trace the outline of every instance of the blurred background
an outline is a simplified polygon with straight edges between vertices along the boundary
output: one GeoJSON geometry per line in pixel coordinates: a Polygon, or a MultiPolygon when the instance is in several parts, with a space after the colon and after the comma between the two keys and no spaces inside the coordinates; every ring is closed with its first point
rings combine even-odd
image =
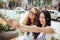
{"type": "MultiPolygon", "coordinates": [[[[51,14],[52,21],[51,19],[52,28],[53,27],[54,27],[58,29],[60,29],[59,25],[60,27],[60,7],[59,9],[60,5],[60,0],[0,0],[0,14],[2,14],[6,16],[10,19],[13,19],[21,24],[26,16],[28,15],[30,9],[34,7],[37,7],[41,10],[48,10],[51,14]]],[[[24,37],[23,33],[22,31],[21,35],[23,35],[23,36],[20,36],[16,38],[19,40],[21,39],[22,40],[23,38],[24,37]]],[[[55,36],[58,38],[57,33],[55,36]]]]}

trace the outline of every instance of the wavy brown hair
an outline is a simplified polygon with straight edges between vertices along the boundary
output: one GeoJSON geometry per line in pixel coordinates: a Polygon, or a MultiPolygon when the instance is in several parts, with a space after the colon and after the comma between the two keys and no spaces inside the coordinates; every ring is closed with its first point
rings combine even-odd
{"type": "MultiPolygon", "coordinates": [[[[30,24],[34,25],[38,24],[37,23],[38,18],[37,18],[40,12],[38,12],[40,11],[36,8],[33,9],[36,10],[36,13],[33,13],[33,11],[29,11],[30,14],[30,12],[35,15],[35,18],[33,20],[35,21],[31,22],[31,20],[28,16],[28,19],[26,23],[26,25],[32,25],[30,24]]],[[[34,33],[33,31],[34,38],[38,38],[37,37],[39,33],[34,33]]],[[[27,34],[28,36],[30,32],[28,32],[27,34]]]]}

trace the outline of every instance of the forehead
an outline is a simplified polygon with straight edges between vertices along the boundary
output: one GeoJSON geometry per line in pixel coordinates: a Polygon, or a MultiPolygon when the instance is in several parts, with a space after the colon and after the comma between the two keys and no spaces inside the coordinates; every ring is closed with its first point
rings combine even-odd
{"type": "Polygon", "coordinates": [[[35,13],[37,11],[33,8],[30,10],[34,12],[32,13],[35,13]]]}
{"type": "Polygon", "coordinates": [[[45,17],[44,13],[40,13],[39,17],[40,16],[41,16],[45,17]]]}

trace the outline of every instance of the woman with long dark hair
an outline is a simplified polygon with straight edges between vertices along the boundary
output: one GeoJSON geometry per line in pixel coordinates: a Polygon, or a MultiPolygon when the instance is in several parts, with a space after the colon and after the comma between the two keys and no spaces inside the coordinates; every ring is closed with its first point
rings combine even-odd
{"type": "MultiPolygon", "coordinates": [[[[39,15],[38,19],[36,24],[37,26],[43,28],[41,27],[51,26],[51,16],[49,12],[44,10],[40,12],[39,15]]],[[[46,34],[41,32],[37,38],[37,39],[34,40],[46,40],[46,37],[45,39],[46,34]]],[[[35,37],[38,35],[37,33],[35,37]]]]}

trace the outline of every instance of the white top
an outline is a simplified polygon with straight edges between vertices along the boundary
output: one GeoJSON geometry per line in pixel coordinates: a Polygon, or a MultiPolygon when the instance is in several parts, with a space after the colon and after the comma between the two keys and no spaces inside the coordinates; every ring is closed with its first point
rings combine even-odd
{"type": "Polygon", "coordinates": [[[32,32],[28,33],[30,34],[28,36],[26,31],[24,34],[24,36],[23,40],[34,40],[33,37],[34,39],[32,32]]]}
{"type": "MultiPolygon", "coordinates": [[[[40,33],[38,37],[37,36],[37,40],[46,40],[44,39],[48,40],[51,40],[52,36],[52,34],[50,34],[40,33]]],[[[24,35],[24,40],[34,40],[34,37],[32,32],[29,33],[29,35],[28,37],[26,31],[24,35]]],[[[34,26],[35,26],[35,25],[34,24],[34,26]]],[[[50,25],[50,27],[51,27],[51,26],[50,25]]]]}
{"type": "Polygon", "coordinates": [[[56,34],[54,35],[56,38],[60,40],[60,22],[53,22],[52,20],[52,25],[51,26],[56,34]]]}
{"type": "MultiPolygon", "coordinates": [[[[52,34],[48,34],[40,33],[38,37],[37,36],[37,40],[45,40],[46,39],[47,40],[51,40],[52,36],[52,34]],[[44,37],[45,34],[45,38],[44,37]],[[44,39],[43,39],[43,38],[44,38],[44,39]]],[[[34,36],[33,35],[31,31],[28,37],[26,32],[25,31],[24,38],[23,40],[34,40],[34,36]]]]}

